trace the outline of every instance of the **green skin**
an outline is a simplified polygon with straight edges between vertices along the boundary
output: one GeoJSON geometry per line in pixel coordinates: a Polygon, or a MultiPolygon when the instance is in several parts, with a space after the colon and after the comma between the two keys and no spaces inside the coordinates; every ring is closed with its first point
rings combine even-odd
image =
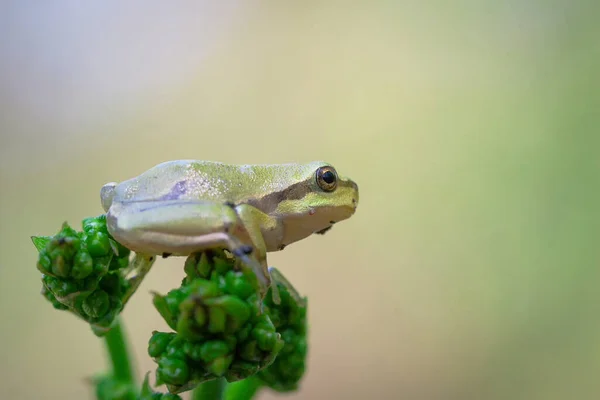
{"type": "Polygon", "coordinates": [[[218,247],[227,248],[255,271],[264,293],[270,284],[271,279],[267,263],[266,253],[281,250],[286,246],[314,234],[325,233],[333,224],[349,218],[355,213],[359,197],[356,182],[340,176],[330,164],[319,161],[302,164],[251,165],[234,165],[216,162],[189,160],[163,162],[134,178],[118,183],[107,183],[101,190],[102,205],[107,214],[107,228],[117,241],[138,254],[184,256],[218,247]]]}

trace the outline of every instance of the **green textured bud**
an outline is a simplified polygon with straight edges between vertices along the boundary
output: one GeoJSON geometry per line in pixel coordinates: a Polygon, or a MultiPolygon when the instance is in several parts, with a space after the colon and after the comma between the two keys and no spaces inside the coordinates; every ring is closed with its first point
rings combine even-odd
{"type": "Polygon", "coordinates": [[[42,273],[48,275],[46,274],[52,273],[52,262],[50,258],[45,250],[42,250],[39,254],[37,266],[38,270],[42,273]]]}
{"type": "Polygon", "coordinates": [[[91,256],[88,252],[84,251],[80,251],[76,253],[74,258],[73,267],[71,271],[71,277],[75,279],[83,279],[89,276],[93,271],[93,260],[91,256]]]}
{"type": "Polygon", "coordinates": [[[306,306],[300,307],[292,297],[286,287],[279,285],[281,304],[277,305],[273,304],[271,296],[268,294],[265,301],[265,305],[272,320],[285,344],[282,348],[277,357],[268,368],[264,369],[257,373],[257,378],[272,389],[281,392],[290,392],[298,389],[298,385],[304,374],[307,351],[306,334],[307,330],[306,315],[306,306]]]}
{"type": "Polygon", "coordinates": [[[186,356],[184,348],[185,340],[179,336],[175,336],[173,340],[167,345],[164,356],[172,359],[178,358],[177,359],[185,360],[186,356]]]}
{"type": "Polygon", "coordinates": [[[255,291],[252,285],[245,278],[241,273],[233,271],[228,271],[225,277],[225,290],[229,293],[243,299],[245,299],[252,295],[255,291]]]}
{"type": "Polygon", "coordinates": [[[52,292],[48,290],[46,286],[43,286],[42,289],[41,294],[52,304],[54,308],[60,310],[64,310],[68,309],[68,307],[57,299],[56,298],[52,292]]]}
{"type": "Polygon", "coordinates": [[[189,294],[193,294],[195,298],[200,298],[204,300],[219,296],[222,294],[217,283],[200,279],[194,281],[189,285],[188,292],[189,294]]]}
{"type": "Polygon", "coordinates": [[[61,280],[57,278],[49,276],[44,276],[42,279],[46,287],[59,299],[63,299],[79,291],[79,288],[76,282],[68,280],[61,280]]]}
{"type": "Polygon", "coordinates": [[[200,278],[207,279],[210,277],[213,267],[212,263],[209,260],[207,253],[197,253],[188,257],[185,262],[184,266],[184,270],[189,280],[192,280],[196,278],[200,278]]]}
{"type": "Polygon", "coordinates": [[[179,335],[189,340],[202,340],[203,336],[201,331],[201,327],[195,324],[195,320],[192,316],[198,315],[199,316],[203,316],[202,305],[195,305],[190,302],[184,302],[181,307],[183,312],[178,316],[175,328],[179,335]],[[192,308],[196,307],[196,309],[192,308]]]}
{"type": "Polygon", "coordinates": [[[225,355],[217,358],[210,362],[206,364],[206,369],[211,373],[216,376],[221,377],[226,373],[230,366],[234,358],[233,354],[225,355]]]}
{"type": "Polygon", "coordinates": [[[93,257],[93,273],[100,276],[104,275],[108,272],[110,261],[111,263],[111,258],[110,256],[107,256],[103,257],[93,257]]]}
{"type": "Polygon", "coordinates": [[[232,352],[236,349],[238,341],[236,337],[233,335],[227,335],[224,337],[224,341],[228,348],[230,352],[232,352]]]}
{"type": "Polygon", "coordinates": [[[186,341],[186,342],[183,347],[184,351],[188,357],[194,361],[198,362],[203,361],[202,358],[202,342],[195,343],[195,342],[186,341]]]}
{"type": "Polygon", "coordinates": [[[122,268],[121,267],[120,259],[117,257],[115,256],[111,258],[109,265],[108,270],[112,272],[112,271],[116,271],[122,268]]]}
{"type": "Polygon", "coordinates": [[[83,303],[83,312],[88,316],[92,318],[98,318],[102,317],[109,311],[110,307],[110,301],[108,293],[102,290],[96,290],[87,297],[83,303]]]}
{"type": "Polygon", "coordinates": [[[61,229],[57,235],[55,236],[58,237],[76,237],[78,236],[78,232],[74,229],[66,222],[64,222],[61,227],[61,229]]]}
{"type": "Polygon", "coordinates": [[[265,351],[269,351],[275,348],[275,346],[280,338],[280,335],[272,331],[268,331],[263,329],[254,329],[251,334],[257,341],[258,346],[261,350],[265,351]]]}
{"type": "Polygon", "coordinates": [[[223,310],[227,317],[227,321],[226,332],[233,332],[238,330],[247,322],[250,317],[250,308],[244,301],[237,297],[230,295],[227,295],[204,300],[204,303],[212,309],[213,308],[217,307],[223,310]]]}
{"type": "Polygon", "coordinates": [[[88,235],[86,239],[86,245],[89,252],[92,257],[100,257],[108,255],[111,250],[108,234],[104,232],[98,231],[92,235],[88,235]]]}
{"type": "Polygon", "coordinates": [[[253,327],[252,324],[249,323],[245,325],[237,332],[237,339],[241,342],[243,342],[247,340],[253,327]]]}
{"type": "Polygon", "coordinates": [[[118,258],[120,269],[124,269],[128,267],[129,265],[129,255],[128,255],[118,258]]]}
{"type": "Polygon", "coordinates": [[[159,366],[157,370],[157,383],[159,382],[177,386],[185,384],[189,378],[189,368],[186,362],[180,359],[166,358],[161,358],[159,362],[159,366]]]}
{"type": "Polygon", "coordinates": [[[111,295],[115,296],[119,296],[123,293],[127,286],[125,282],[120,275],[115,273],[111,273],[102,277],[98,283],[98,287],[111,295]]]}
{"type": "Polygon", "coordinates": [[[165,333],[154,331],[148,345],[148,354],[154,358],[158,357],[165,352],[170,342],[177,336],[173,333],[165,333]]]}
{"type": "Polygon", "coordinates": [[[232,382],[250,377],[260,371],[261,367],[259,364],[242,360],[243,359],[236,359],[231,365],[228,371],[225,376],[228,382],[232,382]]]}
{"type": "Polygon", "coordinates": [[[76,232],[65,223],[60,232],[49,240],[43,253],[49,257],[50,261],[50,266],[45,268],[46,273],[50,274],[56,277],[68,278],[72,267],[72,260],[80,245],[79,237],[76,232]]]}
{"type": "Polygon", "coordinates": [[[106,223],[106,214],[101,215],[96,217],[89,217],[82,220],[82,227],[83,231],[87,234],[98,231],[108,233],[106,223]]]}
{"type": "Polygon", "coordinates": [[[210,340],[203,343],[200,347],[200,356],[203,361],[207,363],[213,361],[218,358],[224,356],[230,352],[229,346],[224,341],[218,340],[210,340]]]}
{"type": "Polygon", "coordinates": [[[224,310],[220,308],[216,307],[209,307],[209,316],[208,331],[211,333],[220,333],[225,331],[226,325],[226,314],[224,310]]]}
{"type": "Polygon", "coordinates": [[[102,277],[98,276],[94,274],[95,275],[91,275],[86,278],[82,280],[75,280],[75,282],[78,282],[78,285],[81,292],[86,292],[90,293],[92,292],[98,287],[99,283],[102,279],[102,277]]]}
{"type": "Polygon", "coordinates": [[[231,261],[226,258],[223,253],[223,255],[215,256],[213,259],[215,273],[222,276],[226,276],[224,275],[233,268],[233,265],[231,261]]]}
{"type": "Polygon", "coordinates": [[[204,326],[206,322],[207,318],[206,312],[204,308],[202,307],[197,307],[193,310],[193,314],[194,322],[199,326],[204,326]]]}
{"type": "Polygon", "coordinates": [[[70,260],[67,260],[65,256],[57,251],[53,255],[52,260],[52,264],[51,268],[52,274],[58,277],[65,278],[69,277],[72,267],[70,260]]]}
{"type": "Polygon", "coordinates": [[[256,341],[249,341],[245,342],[239,351],[239,354],[241,358],[247,361],[257,362],[260,361],[262,355],[259,349],[256,341]]]}

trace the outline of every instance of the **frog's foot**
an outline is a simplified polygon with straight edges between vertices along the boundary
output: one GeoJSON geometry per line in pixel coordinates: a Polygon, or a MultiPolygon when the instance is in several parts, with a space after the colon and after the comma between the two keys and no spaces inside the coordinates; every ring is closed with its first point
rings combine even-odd
{"type": "Polygon", "coordinates": [[[294,287],[280,271],[273,267],[271,267],[268,269],[272,282],[271,286],[272,292],[272,296],[273,302],[277,305],[281,304],[281,299],[277,285],[280,284],[284,286],[287,290],[298,306],[302,308],[307,306],[305,300],[294,287]]]}
{"type": "Polygon", "coordinates": [[[259,289],[261,293],[265,293],[267,291],[270,284],[270,277],[266,276],[263,269],[261,265],[252,255],[254,251],[253,247],[249,245],[241,244],[237,244],[232,238],[229,248],[230,252],[246,266],[250,268],[257,278],[259,285],[259,289]]]}

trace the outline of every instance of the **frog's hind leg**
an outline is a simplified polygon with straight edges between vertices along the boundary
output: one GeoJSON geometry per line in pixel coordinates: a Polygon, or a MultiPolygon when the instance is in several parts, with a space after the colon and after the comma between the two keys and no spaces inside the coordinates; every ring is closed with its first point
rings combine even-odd
{"type": "Polygon", "coordinates": [[[281,303],[280,295],[277,289],[277,284],[280,284],[285,287],[298,306],[302,308],[306,307],[306,301],[284,275],[277,269],[273,267],[270,267],[269,270],[270,277],[272,282],[271,286],[273,299],[273,302],[278,305],[281,303]],[[276,300],[275,296],[277,296],[277,300],[276,300]]]}
{"type": "Polygon", "coordinates": [[[144,254],[184,256],[218,247],[226,248],[257,276],[262,293],[266,292],[270,283],[268,275],[261,262],[263,251],[252,245],[247,233],[235,210],[231,206],[212,202],[152,201],[150,202],[132,202],[124,204],[113,204],[107,215],[107,224],[109,231],[117,241],[134,252],[144,254]]]}

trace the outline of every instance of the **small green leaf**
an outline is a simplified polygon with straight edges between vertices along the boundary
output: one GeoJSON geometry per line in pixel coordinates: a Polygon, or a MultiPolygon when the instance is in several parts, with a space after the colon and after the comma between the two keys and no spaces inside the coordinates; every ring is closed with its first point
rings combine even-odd
{"type": "Polygon", "coordinates": [[[45,249],[48,243],[49,243],[52,238],[52,236],[31,236],[31,239],[34,245],[38,251],[39,252],[45,249]]]}
{"type": "Polygon", "coordinates": [[[140,399],[143,400],[151,400],[154,393],[150,385],[149,380],[149,372],[147,372],[144,379],[140,395],[140,399]]]}
{"type": "Polygon", "coordinates": [[[153,291],[153,303],[155,308],[163,318],[168,325],[171,329],[175,330],[177,326],[177,321],[174,317],[169,306],[165,297],[153,291]]]}

